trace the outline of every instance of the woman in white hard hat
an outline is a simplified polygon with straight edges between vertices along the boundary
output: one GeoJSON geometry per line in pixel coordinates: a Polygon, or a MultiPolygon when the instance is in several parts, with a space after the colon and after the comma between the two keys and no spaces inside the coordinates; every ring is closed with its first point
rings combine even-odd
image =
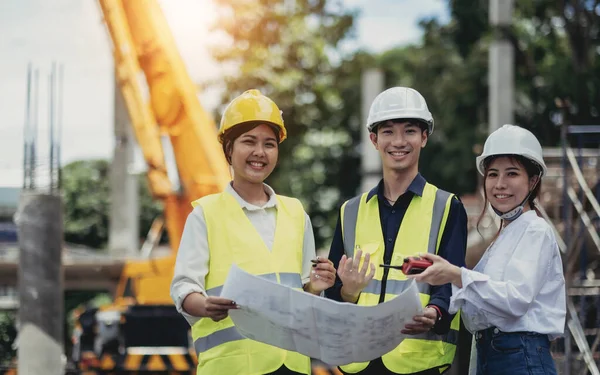
{"type": "Polygon", "coordinates": [[[309,374],[311,370],[309,357],[241,337],[228,315],[228,310],[238,308],[234,301],[219,297],[231,265],[235,263],[247,272],[276,280],[283,284],[318,295],[334,283],[336,271],[326,258],[315,260],[315,244],[310,219],[297,199],[277,195],[264,181],[275,168],[278,158],[278,146],[287,136],[281,112],[273,101],[256,90],[249,90],[233,100],[225,110],[220,124],[219,137],[227,160],[233,170],[233,180],[222,193],[206,196],[192,203],[195,208],[187,219],[180,245],[171,290],[171,295],[178,309],[186,318],[192,327],[192,335],[199,360],[197,374],[309,374]]]}
{"type": "Polygon", "coordinates": [[[465,325],[475,336],[477,352],[477,374],[557,374],[548,343],[563,334],[566,314],[565,285],[559,249],[552,230],[547,222],[536,214],[534,203],[540,189],[541,179],[547,171],[542,155],[541,145],[532,133],[517,126],[505,125],[490,135],[486,141],[482,155],[477,158],[477,168],[484,177],[485,200],[502,220],[501,228],[495,240],[485,252],[473,270],[455,267],[436,255],[424,254],[435,263],[420,275],[410,276],[418,281],[434,284],[453,283],[453,293],[450,308],[453,312],[461,309],[465,325]]]}

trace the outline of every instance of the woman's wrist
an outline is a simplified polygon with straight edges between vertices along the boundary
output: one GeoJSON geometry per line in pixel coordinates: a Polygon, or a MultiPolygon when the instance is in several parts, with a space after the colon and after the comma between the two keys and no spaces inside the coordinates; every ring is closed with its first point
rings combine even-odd
{"type": "Polygon", "coordinates": [[[182,303],[182,309],[188,314],[197,317],[206,317],[207,315],[205,305],[206,297],[202,293],[196,292],[192,292],[185,297],[182,303]]]}
{"type": "Polygon", "coordinates": [[[453,265],[453,269],[452,271],[453,275],[452,280],[452,284],[456,285],[457,287],[462,288],[462,271],[460,267],[453,265]]]}
{"type": "Polygon", "coordinates": [[[312,287],[312,282],[309,281],[308,283],[304,284],[304,288],[303,288],[305,292],[316,295],[318,295],[322,292],[317,290],[312,287]]]}

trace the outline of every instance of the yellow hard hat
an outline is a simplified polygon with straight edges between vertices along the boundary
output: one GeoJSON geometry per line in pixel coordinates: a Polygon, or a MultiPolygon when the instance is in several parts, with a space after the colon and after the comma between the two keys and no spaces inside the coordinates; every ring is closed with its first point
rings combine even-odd
{"type": "Polygon", "coordinates": [[[262,122],[276,126],[279,130],[279,140],[280,144],[287,136],[287,133],[282,116],[282,113],[274,102],[269,98],[256,89],[252,89],[246,91],[242,94],[234,99],[226,108],[221,119],[219,131],[219,141],[222,142],[223,135],[230,129],[238,125],[250,122],[262,122]]]}

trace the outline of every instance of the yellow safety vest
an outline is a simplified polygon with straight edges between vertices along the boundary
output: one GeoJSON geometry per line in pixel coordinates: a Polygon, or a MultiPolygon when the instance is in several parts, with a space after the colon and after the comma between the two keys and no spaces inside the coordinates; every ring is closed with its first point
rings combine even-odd
{"type": "MultiPolygon", "coordinates": [[[[206,293],[210,296],[219,296],[233,261],[245,271],[302,290],[302,266],[305,213],[301,204],[297,199],[277,196],[277,216],[274,243],[271,252],[266,246],[264,242],[233,196],[226,192],[207,196],[193,202],[193,206],[200,205],[203,209],[207,230],[209,250],[209,271],[205,280],[206,293]]],[[[264,374],[272,372],[284,365],[295,372],[310,374],[310,359],[306,356],[245,338],[237,331],[230,317],[215,323],[211,318],[202,318],[192,326],[192,335],[198,358],[197,375],[208,374],[264,374]]]]}
{"type": "MultiPolygon", "coordinates": [[[[424,188],[422,196],[415,195],[409,205],[401,224],[396,240],[390,264],[402,265],[404,258],[426,252],[437,253],[448,215],[453,195],[427,183],[424,188]]],[[[436,368],[443,372],[452,362],[455,354],[459,327],[459,314],[451,321],[451,331],[445,335],[437,335],[432,331],[403,340],[395,349],[382,356],[383,364],[391,371],[401,374],[410,374],[436,368]]],[[[347,256],[352,257],[355,251],[362,250],[363,254],[367,253],[371,254],[371,260],[376,266],[384,262],[384,240],[381,227],[377,195],[373,197],[367,202],[367,192],[344,203],[341,210],[344,250],[347,256]]],[[[372,306],[378,304],[381,292],[384,269],[377,266],[374,277],[360,295],[357,305],[372,306]]],[[[402,292],[408,283],[405,275],[399,270],[390,269],[387,280],[384,301],[390,300],[402,292]]],[[[341,366],[342,370],[348,373],[357,373],[368,367],[368,361],[341,366]]],[[[426,306],[430,298],[429,284],[418,283],[422,305],[426,306]]]]}

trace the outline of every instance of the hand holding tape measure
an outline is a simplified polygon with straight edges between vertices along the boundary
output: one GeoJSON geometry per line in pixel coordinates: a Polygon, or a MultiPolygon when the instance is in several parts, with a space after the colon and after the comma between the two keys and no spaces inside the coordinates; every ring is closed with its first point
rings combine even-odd
{"type": "Polygon", "coordinates": [[[423,272],[427,268],[433,264],[433,262],[427,259],[421,257],[413,256],[413,257],[405,257],[402,265],[396,265],[380,264],[380,268],[381,267],[400,270],[406,275],[410,275],[419,274],[423,272]]]}
{"type": "Polygon", "coordinates": [[[392,266],[391,268],[401,269],[408,279],[413,279],[418,282],[427,283],[431,285],[442,285],[450,283],[462,288],[462,273],[461,268],[449,262],[445,259],[437,255],[428,253],[421,254],[417,257],[409,257],[405,259],[403,266],[392,266]]]}

